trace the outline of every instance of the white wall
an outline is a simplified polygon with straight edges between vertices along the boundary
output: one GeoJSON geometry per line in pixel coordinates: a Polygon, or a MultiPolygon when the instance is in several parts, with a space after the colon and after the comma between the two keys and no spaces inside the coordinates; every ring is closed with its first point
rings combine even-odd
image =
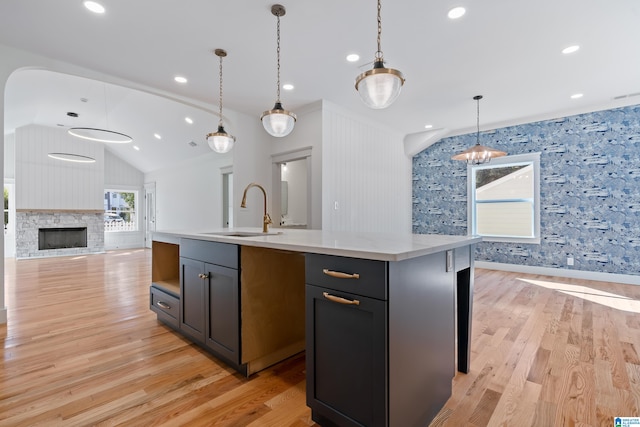
{"type": "MultiPolygon", "coordinates": [[[[324,101],[318,101],[307,105],[295,111],[298,117],[294,130],[288,136],[281,138],[276,138],[266,135],[270,143],[271,162],[274,157],[279,157],[309,147],[311,152],[311,159],[307,162],[308,174],[311,190],[309,208],[307,212],[307,229],[322,229],[322,177],[323,173],[322,152],[323,135],[322,126],[322,111],[324,101]]],[[[279,212],[279,209],[274,209],[273,212],[279,212]]],[[[262,129],[262,133],[267,133],[262,129]]],[[[273,221],[277,222],[278,218],[273,221]]]]}
{"type": "Polygon", "coordinates": [[[136,209],[137,217],[137,231],[117,232],[105,232],[104,241],[105,249],[139,248],[144,246],[145,226],[144,215],[145,217],[144,186],[144,174],[140,171],[125,161],[110,152],[106,149],[104,155],[105,159],[104,182],[104,189],[109,189],[129,191],[136,191],[138,196],[136,209]]]}
{"type": "Polygon", "coordinates": [[[104,173],[104,149],[102,144],[94,142],[81,140],[70,135],[63,129],[34,125],[29,125],[16,129],[15,138],[15,150],[16,166],[15,175],[16,209],[61,210],[103,210],[104,173]],[[68,162],[50,158],[47,154],[52,152],[77,154],[95,158],[96,163],[84,163],[68,162]]]}
{"type": "Polygon", "coordinates": [[[5,135],[4,142],[4,179],[15,179],[15,133],[11,134],[5,135]]]}
{"type": "Polygon", "coordinates": [[[334,104],[325,101],[323,111],[323,154],[322,195],[323,217],[322,228],[326,230],[405,233],[411,232],[411,158],[404,155],[403,134],[381,126],[371,121],[358,116],[334,104]]]}
{"type": "Polygon", "coordinates": [[[281,171],[282,180],[286,181],[288,189],[287,217],[289,223],[296,224],[307,224],[307,163],[306,159],[287,162],[286,168],[281,171]]]}
{"type": "Polygon", "coordinates": [[[173,166],[169,168],[145,174],[145,183],[155,183],[156,189],[156,230],[179,230],[188,229],[204,231],[222,227],[222,176],[219,168],[227,166],[234,160],[231,154],[222,155],[212,152],[211,153],[173,166]]]}

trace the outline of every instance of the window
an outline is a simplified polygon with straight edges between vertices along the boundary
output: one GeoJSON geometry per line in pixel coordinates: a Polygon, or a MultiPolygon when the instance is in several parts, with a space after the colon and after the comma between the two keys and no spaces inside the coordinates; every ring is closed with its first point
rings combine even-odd
{"type": "Polygon", "coordinates": [[[4,185],[4,227],[5,231],[8,227],[9,223],[9,190],[6,185],[5,187],[4,185]]]}
{"type": "Polygon", "coordinates": [[[492,159],[490,163],[479,165],[472,165],[468,166],[469,178],[469,206],[470,230],[471,234],[483,236],[485,241],[529,243],[540,243],[539,188],[539,165],[540,153],[533,153],[492,159]]]}
{"type": "Polygon", "coordinates": [[[138,191],[133,191],[105,190],[104,209],[104,219],[105,231],[109,232],[114,231],[138,231],[137,213],[136,209],[137,205],[138,191]]]}

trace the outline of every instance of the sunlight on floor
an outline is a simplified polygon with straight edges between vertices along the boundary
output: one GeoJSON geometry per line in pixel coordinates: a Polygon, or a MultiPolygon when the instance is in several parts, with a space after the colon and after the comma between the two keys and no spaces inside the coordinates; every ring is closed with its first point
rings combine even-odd
{"type": "Polygon", "coordinates": [[[616,309],[629,312],[640,313],[640,301],[628,297],[607,292],[579,285],[574,285],[557,282],[553,282],[538,280],[518,278],[518,280],[535,285],[554,290],[576,297],[616,309]]]}

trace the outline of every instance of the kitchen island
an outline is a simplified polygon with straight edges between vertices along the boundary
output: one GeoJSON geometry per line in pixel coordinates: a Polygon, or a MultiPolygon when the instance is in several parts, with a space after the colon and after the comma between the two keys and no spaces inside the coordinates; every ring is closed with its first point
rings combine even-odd
{"type": "Polygon", "coordinates": [[[246,375],[256,372],[302,350],[306,350],[307,400],[314,420],[321,425],[370,426],[421,426],[429,423],[451,395],[451,381],[455,373],[455,340],[458,339],[458,371],[468,372],[473,283],[473,247],[481,238],[460,236],[331,232],[316,230],[277,230],[265,235],[254,229],[155,232],[153,237],[151,307],[161,320],[246,375]]]}

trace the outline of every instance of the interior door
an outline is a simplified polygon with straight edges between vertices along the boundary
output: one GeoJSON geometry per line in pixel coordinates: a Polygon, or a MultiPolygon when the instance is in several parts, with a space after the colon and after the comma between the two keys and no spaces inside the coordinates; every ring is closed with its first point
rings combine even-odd
{"type": "Polygon", "coordinates": [[[156,192],[155,183],[145,184],[145,247],[151,248],[152,242],[152,234],[156,229],[156,192]]]}

